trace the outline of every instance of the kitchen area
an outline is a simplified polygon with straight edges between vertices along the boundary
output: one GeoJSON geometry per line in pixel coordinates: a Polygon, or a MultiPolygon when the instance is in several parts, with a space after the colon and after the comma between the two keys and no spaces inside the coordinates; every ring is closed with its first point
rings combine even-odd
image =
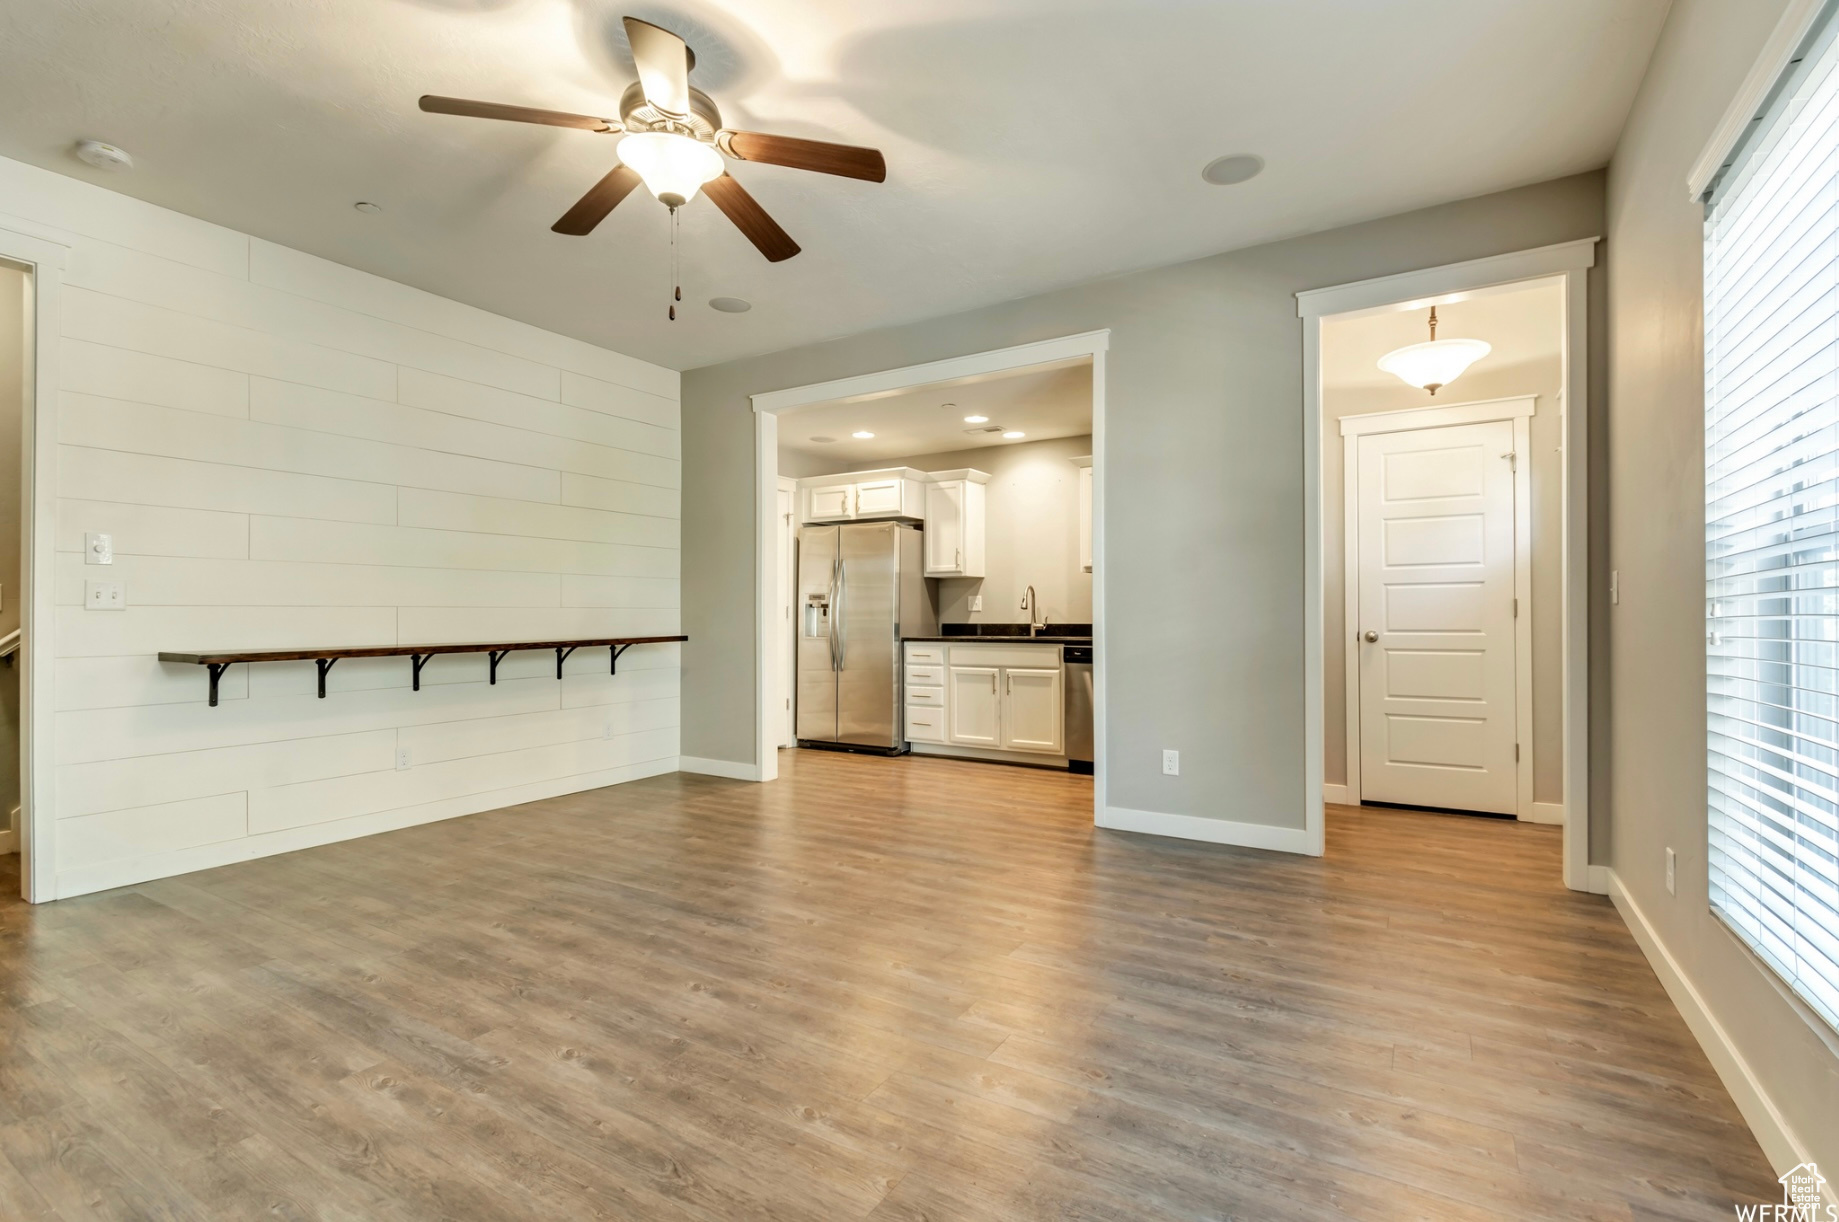
{"type": "Polygon", "coordinates": [[[859,403],[818,404],[780,422],[780,504],[785,521],[782,590],[788,630],[784,658],[787,746],[889,755],[926,755],[1090,773],[1093,767],[1092,478],[1090,361],[1086,359],[917,388],[859,403]]]}

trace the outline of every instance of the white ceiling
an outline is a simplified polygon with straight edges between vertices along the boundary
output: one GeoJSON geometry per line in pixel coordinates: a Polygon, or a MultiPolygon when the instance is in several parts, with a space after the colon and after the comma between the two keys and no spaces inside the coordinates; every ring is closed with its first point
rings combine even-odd
{"type": "Polygon", "coordinates": [[[984,447],[1001,446],[1089,434],[1092,427],[1091,360],[1084,357],[1002,373],[936,383],[890,394],[852,398],[801,408],[779,416],[780,448],[854,466],[984,447]],[[997,433],[973,433],[966,431],[995,425],[1027,434],[1024,439],[1006,439],[997,433]],[[989,416],[988,425],[972,426],[963,419],[975,413],[989,416]],[[860,430],[875,433],[873,439],[854,439],[851,434],[860,430]],[[832,442],[814,442],[813,437],[830,437],[832,442]]]}
{"type": "MultiPolygon", "coordinates": [[[[1492,351],[1469,369],[1474,373],[1521,366],[1557,357],[1562,353],[1563,289],[1561,280],[1548,280],[1529,286],[1436,298],[1439,338],[1476,338],[1492,344],[1492,351]]],[[[1428,340],[1428,299],[1355,316],[1324,319],[1321,348],[1323,386],[1328,390],[1390,389],[1402,385],[1396,377],[1377,368],[1379,358],[1397,348],[1428,340]]]]}
{"type": "Polygon", "coordinates": [[[0,6],[0,153],[662,364],[684,368],[986,304],[1090,279],[1595,168],[1607,162],[1669,0],[827,0],[12,0],[0,6]],[[629,12],[684,34],[700,58],[691,82],[712,93],[732,126],[875,146],[886,152],[890,181],[879,186],[755,164],[734,173],[805,249],[798,258],[771,266],[703,199],[683,211],[683,318],[665,321],[670,281],[666,210],[637,192],[588,239],[556,236],[548,226],[614,163],[613,139],[588,133],[420,114],[415,101],[424,91],[606,114],[632,76],[617,19],[629,12]],[[1211,188],[1198,173],[1216,155],[1260,153],[1269,168],[1244,186],[1211,188]],[[116,142],[138,159],[133,174],[105,175],[69,156],[80,137],[116,142]],[[704,303],[719,294],[754,302],[748,314],[717,314],[704,303]],[[384,205],[378,216],[353,211],[360,198],[384,205]]]}

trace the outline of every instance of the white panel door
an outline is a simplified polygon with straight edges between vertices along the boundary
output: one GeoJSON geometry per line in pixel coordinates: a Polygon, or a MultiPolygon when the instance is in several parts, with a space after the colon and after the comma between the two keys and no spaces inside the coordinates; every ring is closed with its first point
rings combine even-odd
{"type": "Polygon", "coordinates": [[[949,741],[956,744],[992,748],[1000,747],[999,687],[999,671],[994,668],[952,666],[949,673],[947,704],[949,741]]]}
{"type": "Polygon", "coordinates": [[[1005,749],[1060,754],[1062,750],[1063,699],[1062,694],[1062,670],[1058,667],[1050,669],[1007,668],[1003,674],[1004,697],[1001,716],[1002,744],[1005,749]]]}
{"type": "Polygon", "coordinates": [[[1358,456],[1358,617],[1351,646],[1359,652],[1360,798],[1367,800],[1507,814],[1516,813],[1516,755],[1513,425],[1502,421],[1360,437],[1358,456]]]}

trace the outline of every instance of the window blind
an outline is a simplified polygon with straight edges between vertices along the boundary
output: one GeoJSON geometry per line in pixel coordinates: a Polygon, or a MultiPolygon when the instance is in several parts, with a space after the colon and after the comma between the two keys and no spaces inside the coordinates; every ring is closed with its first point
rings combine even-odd
{"type": "Polygon", "coordinates": [[[1709,202],[1705,246],[1707,697],[1708,723],[1708,856],[1711,908],[1827,1023],[1839,1029],[1839,62],[1828,25],[1805,49],[1709,202]]]}

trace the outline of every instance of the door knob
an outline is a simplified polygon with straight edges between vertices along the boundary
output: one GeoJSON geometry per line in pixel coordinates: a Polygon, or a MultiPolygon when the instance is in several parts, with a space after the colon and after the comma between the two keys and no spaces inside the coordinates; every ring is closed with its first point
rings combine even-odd
{"type": "Polygon", "coordinates": [[[1363,639],[1369,643],[1375,643],[1378,639],[1378,633],[1374,630],[1367,630],[1363,635],[1363,639]]]}

